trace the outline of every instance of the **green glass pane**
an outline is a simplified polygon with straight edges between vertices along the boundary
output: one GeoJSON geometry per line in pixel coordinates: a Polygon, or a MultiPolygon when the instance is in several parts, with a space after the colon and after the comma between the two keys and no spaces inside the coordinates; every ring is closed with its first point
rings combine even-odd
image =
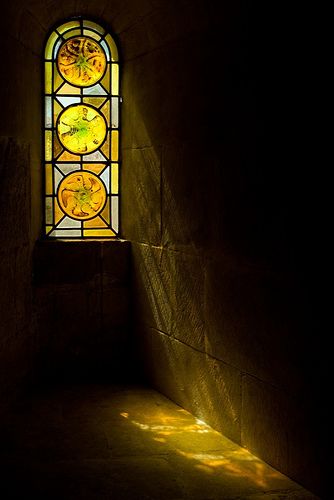
{"type": "Polygon", "coordinates": [[[45,58],[49,60],[51,60],[53,56],[53,48],[55,44],[55,43],[59,36],[56,32],[52,32],[47,42],[45,50],[45,58]]]}
{"type": "Polygon", "coordinates": [[[118,131],[113,130],[112,133],[112,145],[111,160],[117,162],[118,160],[118,131]]]}
{"type": "Polygon", "coordinates": [[[111,60],[117,62],[118,60],[118,51],[115,43],[112,37],[108,34],[105,38],[106,41],[110,49],[111,55],[111,60]]]}
{"type": "Polygon", "coordinates": [[[64,39],[67,39],[72,38],[72,37],[81,35],[81,30],[79,29],[76,29],[72,30],[68,32],[66,32],[63,36],[64,39]]]}
{"type": "Polygon", "coordinates": [[[76,20],[74,20],[65,23],[57,29],[58,32],[62,34],[66,31],[76,28],[80,26],[80,22],[76,20]]]}

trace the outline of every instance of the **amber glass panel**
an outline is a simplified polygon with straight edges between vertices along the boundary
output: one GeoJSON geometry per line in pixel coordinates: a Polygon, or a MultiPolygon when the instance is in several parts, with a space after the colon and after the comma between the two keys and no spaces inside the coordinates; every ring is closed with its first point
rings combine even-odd
{"type": "Polygon", "coordinates": [[[65,214],[77,220],[86,220],[95,217],[103,209],[106,199],[106,191],[103,182],[94,174],[90,172],[78,171],[66,176],[61,183],[58,190],[57,196],[59,204],[65,214]]]}
{"type": "Polygon", "coordinates": [[[87,37],[78,37],[70,39],[63,44],[59,51],[57,59],[57,63],[59,71],[64,78],[71,84],[83,87],[94,85],[102,78],[106,68],[106,57],[104,52],[98,42],[87,37]]]}
{"type": "Polygon", "coordinates": [[[115,232],[109,229],[87,229],[83,231],[83,235],[86,237],[92,237],[90,238],[97,237],[103,237],[107,238],[110,237],[114,237],[116,236],[115,232]]]}
{"type": "Polygon", "coordinates": [[[107,228],[107,224],[99,217],[95,217],[94,219],[88,220],[83,223],[83,227],[86,228],[107,228]]]}
{"type": "Polygon", "coordinates": [[[45,171],[45,187],[46,193],[47,195],[51,195],[53,194],[53,190],[52,173],[52,165],[50,164],[46,164],[45,171]]]}
{"type": "Polygon", "coordinates": [[[71,106],[65,109],[59,116],[57,124],[57,132],[60,141],[66,149],[73,153],[81,154],[93,152],[101,146],[106,136],[107,129],[105,120],[100,112],[96,109],[89,105],[82,105],[81,104],[71,106]]]}
{"type": "Polygon", "coordinates": [[[111,153],[112,157],[112,161],[118,161],[118,131],[113,130],[112,133],[112,151],[111,153]]]}

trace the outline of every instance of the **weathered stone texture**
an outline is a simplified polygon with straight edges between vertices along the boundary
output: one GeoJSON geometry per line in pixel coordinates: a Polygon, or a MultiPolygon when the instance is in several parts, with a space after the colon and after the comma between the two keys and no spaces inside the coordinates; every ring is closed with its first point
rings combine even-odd
{"type": "Polygon", "coordinates": [[[0,393],[0,413],[10,403],[20,389],[22,383],[31,368],[32,362],[31,313],[31,270],[29,237],[30,237],[30,169],[29,149],[28,145],[22,141],[17,141],[13,138],[1,137],[0,142],[0,233],[1,237],[0,266],[0,287],[1,291],[0,304],[0,363],[1,369],[0,378],[1,382],[0,393]]]}
{"type": "Polygon", "coordinates": [[[140,328],[140,340],[146,361],[147,372],[150,380],[156,387],[170,398],[234,440],[240,441],[241,384],[240,372],[227,365],[216,360],[156,330],[144,327],[140,328]],[[219,400],[219,410],[216,405],[219,400]]]}
{"type": "Polygon", "coordinates": [[[163,147],[162,158],[162,232],[163,244],[171,248],[183,249],[187,252],[195,253],[201,250],[205,244],[208,234],[210,215],[208,211],[208,201],[206,193],[208,182],[208,171],[210,167],[208,152],[195,143],[181,143],[163,147]]]}
{"type": "Polygon", "coordinates": [[[260,267],[248,266],[237,260],[228,259],[222,260],[215,259],[207,261],[205,289],[206,339],[208,353],[225,361],[238,368],[263,380],[293,392],[300,389],[302,373],[299,354],[301,338],[305,332],[305,326],[301,301],[302,291],[290,275],[282,275],[260,267]],[[281,370],[284,363],[285,370],[281,370]]]}
{"type": "Polygon", "coordinates": [[[122,195],[122,228],[128,239],[136,241],[149,242],[156,245],[160,245],[161,239],[161,213],[160,209],[161,187],[161,151],[159,147],[151,147],[141,149],[125,150],[123,154],[122,183],[124,187],[122,195]]]}
{"type": "Polygon", "coordinates": [[[180,340],[204,352],[204,333],[203,310],[204,301],[203,276],[203,269],[200,257],[177,252],[165,250],[147,245],[133,244],[134,301],[136,310],[136,321],[159,330],[180,340]]]}
{"type": "Polygon", "coordinates": [[[93,377],[115,374],[119,367],[128,365],[131,354],[126,354],[126,347],[129,343],[130,308],[129,293],[129,258],[130,246],[127,242],[117,241],[88,241],[82,242],[57,240],[40,242],[36,245],[34,255],[34,269],[35,323],[36,333],[39,343],[39,373],[52,377],[63,376],[85,377],[89,375],[93,377]]]}

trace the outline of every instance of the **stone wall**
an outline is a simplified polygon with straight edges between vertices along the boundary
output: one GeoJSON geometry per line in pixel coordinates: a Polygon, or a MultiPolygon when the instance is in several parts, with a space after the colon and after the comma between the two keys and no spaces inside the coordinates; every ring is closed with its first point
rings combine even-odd
{"type": "Polygon", "coordinates": [[[130,380],[135,370],[134,354],[131,350],[130,331],[131,324],[130,303],[130,243],[123,241],[55,241],[40,241],[35,247],[33,258],[34,279],[33,283],[35,336],[39,351],[35,371],[40,379],[50,381],[105,381],[116,380],[124,382],[130,380]]]}
{"type": "MultiPolygon", "coordinates": [[[[317,266],[322,257],[319,248],[317,176],[303,167],[310,154],[310,145],[300,140],[309,96],[296,77],[296,62],[303,51],[293,44],[291,6],[287,17],[268,2],[265,6],[208,0],[125,0],[77,1],[13,0],[2,14],[1,34],[8,59],[8,78],[1,78],[3,103],[0,133],[28,166],[21,177],[22,186],[32,186],[31,219],[25,209],[19,223],[28,229],[27,244],[16,240],[11,231],[18,221],[6,225],[8,237],[2,247],[4,282],[10,296],[19,282],[28,283],[23,294],[27,305],[30,299],[31,250],[41,228],[40,192],[40,58],[46,33],[53,23],[70,15],[82,14],[104,19],[118,37],[123,58],[122,215],[123,237],[132,240],[134,287],[138,344],[149,380],[162,392],[307,487],[324,493],[322,444],[326,435],[325,404],[318,392],[325,379],[327,343],[319,323],[317,266]]],[[[13,387],[18,358],[31,359],[23,340],[32,345],[25,326],[29,309],[19,315],[23,342],[15,340],[12,297],[2,296],[4,334],[1,338],[3,358],[9,361],[4,388],[13,387]]],[[[6,162],[7,177],[15,176],[6,162]]]]}
{"type": "Polygon", "coordinates": [[[327,342],[318,317],[317,269],[320,253],[315,237],[319,194],[315,193],[316,177],[304,169],[307,153],[300,147],[305,113],[299,101],[303,95],[295,75],[293,38],[280,14],[272,8],[225,2],[171,2],[146,15],[120,34],[125,61],[123,80],[123,236],[132,241],[134,296],[138,340],[149,380],[163,393],[285,473],[312,489],[324,494],[326,404],[318,393],[325,380],[327,342]],[[310,205],[309,193],[315,198],[310,205]]]}

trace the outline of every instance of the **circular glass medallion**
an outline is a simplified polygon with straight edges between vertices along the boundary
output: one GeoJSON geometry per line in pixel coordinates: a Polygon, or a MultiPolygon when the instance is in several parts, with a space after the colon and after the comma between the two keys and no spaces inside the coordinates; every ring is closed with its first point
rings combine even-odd
{"type": "Polygon", "coordinates": [[[94,39],[82,36],[71,38],[61,46],[57,56],[57,65],[60,73],[66,81],[73,85],[83,87],[91,86],[98,82],[103,77],[106,67],[106,57],[103,49],[94,39]]]}
{"type": "Polygon", "coordinates": [[[74,219],[79,220],[85,220],[90,219],[98,215],[104,207],[106,200],[106,189],[102,181],[93,173],[85,171],[76,171],[66,176],[60,183],[57,194],[58,203],[65,214],[74,219]]]}
{"type": "Polygon", "coordinates": [[[99,148],[105,140],[107,129],[105,118],[97,109],[89,105],[83,104],[76,104],[64,109],[59,116],[57,122],[57,132],[59,140],[66,149],[72,153],[77,154],[87,154],[92,152],[99,148]]]}

